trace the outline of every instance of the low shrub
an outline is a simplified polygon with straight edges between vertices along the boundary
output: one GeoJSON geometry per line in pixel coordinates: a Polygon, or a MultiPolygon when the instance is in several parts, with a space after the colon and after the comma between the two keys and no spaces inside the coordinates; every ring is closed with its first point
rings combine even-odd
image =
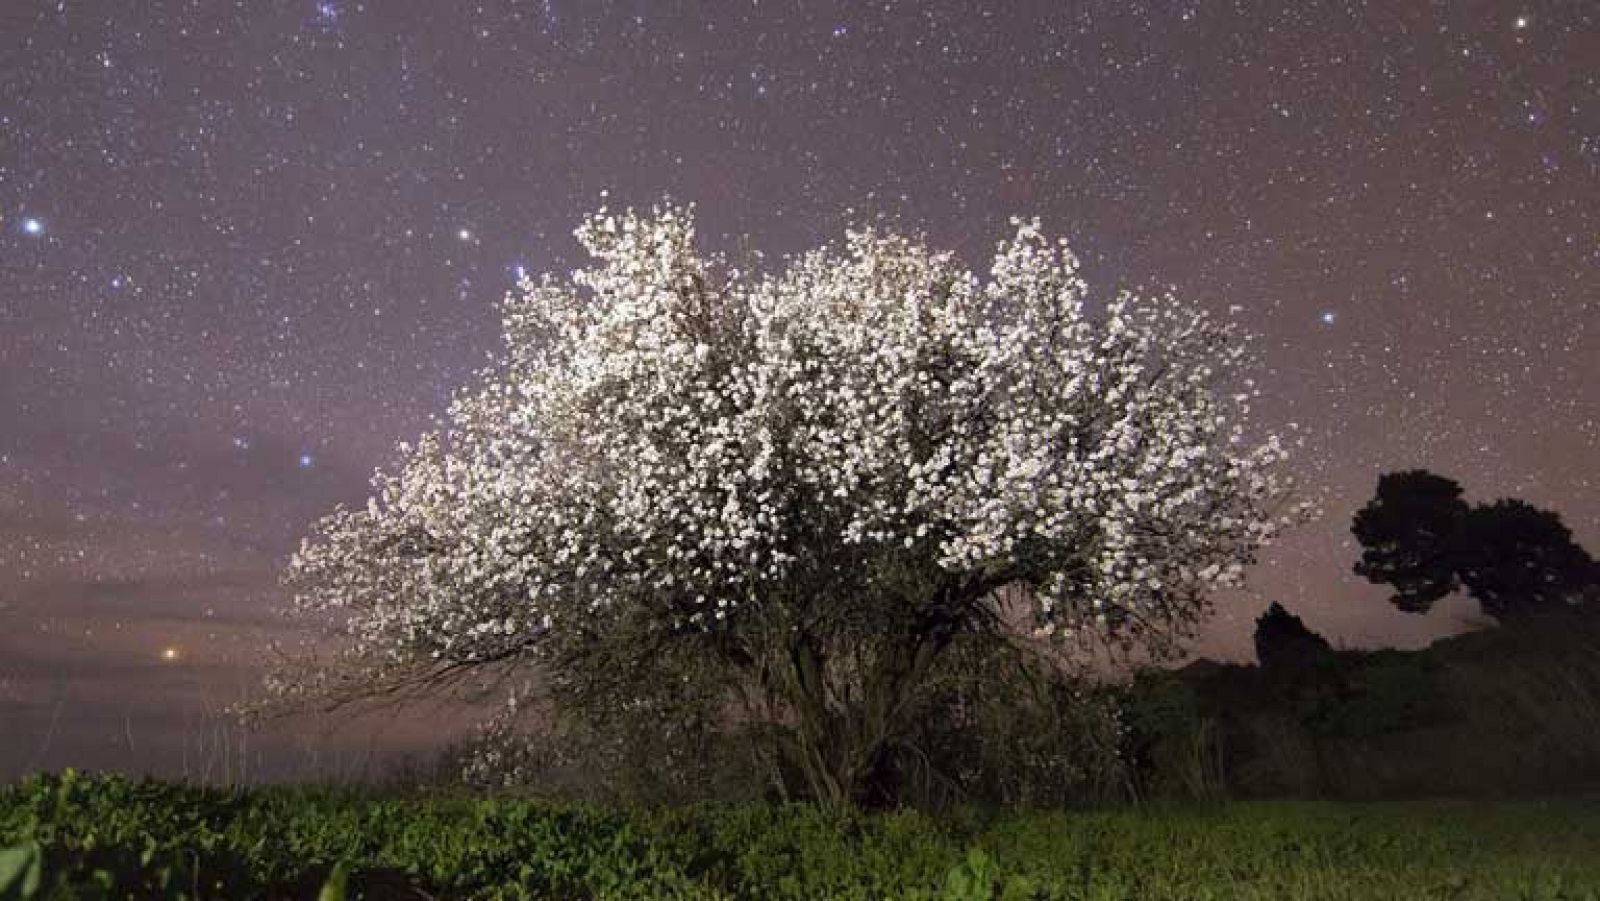
{"type": "Polygon", "coordinates": [[[374,898],[529,899],[533,898],[822,899],[1215,899],[1322,898],[1600,899],[1600,809],[1578,802],[1352,804],[1281,802],[1087,812],[966,810],[939,816],[905,810],[877,814],[764,804],[614,808],[468,796],[405,798],[306,788],[239,791],[69,773],[28,778],[0,792],[0,898],[374,898]]]}

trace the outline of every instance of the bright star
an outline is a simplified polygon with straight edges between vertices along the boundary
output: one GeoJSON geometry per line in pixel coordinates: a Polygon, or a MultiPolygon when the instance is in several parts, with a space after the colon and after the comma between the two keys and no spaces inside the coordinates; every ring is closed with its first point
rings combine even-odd
{"type": "Polygon", "coordinates": [[[1526,16],[1518,16],[1514,22],[1514,27],[1519,30],[1526,29],[1529,24],[1530,19],[1526,16]]]}
{"type": "Polygon", "coordinates": [[[464,242],[472,241],[472,234],[470,230],[465,228],[463,228],[458,231],[458,238],[464,242]]]}
{"type": "Polygon", "coordinates": [[[29,235],[36,236],[41,235],[44,231],[44,225],[42,221],[33,217],[27,217],[22,220],[21,226],[24,232],[29,235]]]}
{"type": "Polygon", "coordinates": [[[1320,318],[1323,323],[1327,325],[1333,325],[1336,319],[1336,313],[1330,309],[1321,314],[1320,318]]]}
{"type": "Polygon", "coordinates": [[[314,457],[309,453],[302,453],[298,459],[298,464],[301,469],[310,469],[314,464],[314,457]]]}
{"type": "Polygon", "coordinates": [[[178,648],[174,646],[167,646],[160,651],[160,658],[166,662],[175,662],[181,657],[180,652],[178,648]]]}

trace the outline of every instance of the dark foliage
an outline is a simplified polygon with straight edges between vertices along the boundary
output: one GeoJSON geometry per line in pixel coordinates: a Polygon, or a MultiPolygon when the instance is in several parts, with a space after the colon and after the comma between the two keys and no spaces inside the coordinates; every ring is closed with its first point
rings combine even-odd
{"type": "Polygon", "coordinates": [[[1273,602],[1257,621],[1254,642],[1260,667],[1271,670],[1290,670],[1316,665],[1331,653],[1331,647],[1325,639],[1305,626],[1299,617],[1292,614],[1279,603],[1273,602]]]}
{"type": "Polygon", "coordinates": [[[1130,758],[1140,796],[1206,799],[1227,796],[1306,795],[1368,798],[1418,794],[1469,795],[1590,790],[1600,778],[1600,620],[1570,609],[1440,641],[1424,650],[1330,651],[1314,664],[1286,669],[1198,662],[1178,671],[1146,670],[1133,684],[1127,701],[1130,758]]]}
{"type": "Polygon", "coordinates": [[[1600,580],[1596,562],[1572,539],[1571,532],[1554,512],[1540,509],[1519,500],[1500,500],[1491,504],[1475,506],[1462,523],[1458,572],[1462,582],[1481,605],[1484,612],[1503,622],[1533,615],[1575,602],[1587,588],[1600,580]]]}
{"type": "Polygon", "coordinates": [[[1463,586],[1479,602],[1483,612],[1504,623],[1561,611],[1595,594],[1600,582],[1600,565],[1576,543],[1557,514],[1511,498],[1470,507],[1462,498],[1460,484],[1422,469],[1381,475],[1375,497],[1355,515],[1352,531],[1364,547],[1354,571],[1375,583],[1390,585],[1396,591],[1390,600],[1404,612],[1425,613],[1434,602],[1463,586]]]}
{"type": "MultiPolygon", "coordinates": [[[[1100,684],[1033,649],[969,634],[954,640],[916,699],[915,714],[903,735],[885,743],[869,763],[854,803],[868,811],[905,807],[936,811],[967,804],[1025,807],[1079,806],[1127,799],[1129,778],[1121,758],[1118,687],[1100,684]]],[[[482,785],[549,800],[613,803],[684,803],[705,799],[741,803],[762,800],[788,802],[808,797],[806,780],[783,751],[784,735],[761,721],[726,714],[710,696],[693,692],[714,682],[682,675],[696,661],[656,657],[636,662],[637,673],[622,673],[623,660],[609,670],[627,689],[628,703],[607,714],[599,693],[594,703],[522,708],[530,722],[503,736],[488,735],[485,748],[460,748],[459,760],[470,761],[482,750],[493,750],[502,763],[482,785]]],[[[570,692],[588,684],[574,682],[556,687],[570,692]]]]}
{"type": "Polygon", "coordinates": [[[1356,514],[1352,529],[1364,550],[1354,570],[1372,582],[1391,585],[1395,592],[1390,601],[1406,612],[1425,613],[1434,602],[1456,590],[1460,584],[1457,572],[1458,539],[1461,523],[1470,508],[1462,498],[1462,487],[1453,480],[1420,469],[1381,475],[1374,499],[1356,514]]]}

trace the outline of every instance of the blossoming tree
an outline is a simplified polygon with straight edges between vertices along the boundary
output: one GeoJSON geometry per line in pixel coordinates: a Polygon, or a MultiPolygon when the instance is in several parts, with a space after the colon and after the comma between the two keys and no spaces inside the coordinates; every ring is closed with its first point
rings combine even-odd
{"type": "Polygon", "coordinates": [[[916,714],[920,687],[958,635],[1027,633],[1168,652],[1204,617],[1212,589],[1237,582],[1253,554],[1289,521],[1278,439],[1251,437],[1245,343],[1235,329],[1173,299],[1119,296],[1092,305],[1072,254],[1025,221],[999,246],[985,279],[910,239],[868,230],[794,260],[779,274],[753,277],[695,249],[691,209],[593,215],[576,232],[594,263],[565,280],[526,280],[503,304],[505,351],[451,407],[446,427],[403,450],[398,469],[377,474],[365,508],[335,510],[300,547],[287,575],[300,610],[337,615],[351,638],[340,683],[317,682],[309,670],[276,683],[280,691],[386,691],[494,669],[534,667],[559,684],[602,690],[626,663],[687,653],[719,674],[707,690],[735,716],[768,724],[812,796],[838,803],[852,799],[877,757],[916,714]],[[1026,597],[1025,617],[1005,614],[998,599],[1006,587],[1026,597]]]}

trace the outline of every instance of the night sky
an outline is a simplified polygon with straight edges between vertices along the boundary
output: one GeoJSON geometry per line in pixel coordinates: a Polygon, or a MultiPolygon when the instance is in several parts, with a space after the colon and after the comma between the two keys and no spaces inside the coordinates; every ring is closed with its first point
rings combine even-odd
{"type": "MultiPolygon", "coordinates": [[[[1392,611],[1383,590],[1354,578],[1349,520],[1384,470],[1422,465],[1461,480],[1473,500],[1511,494],[1558,510],[1588,548],[1600,547],[1600,7],[1592,2],[1138,3],[423,2],[0,1],[0,775],[67,764],[197,773],[223,736],[217,712],[255,684],[268,641],[303,638],[280,619],[277,573],[309,523],[336,503],[361,501],[370,470],[427,427],[497,344],[496,302],[521,270],[564,272],[579,262],[571,228],[608,191],[612,206],[692,200],[710,247],[752,246],[773,258],[838,238],[847,224],[885,216],[982,266],[1010,215],[1035,215],[1074,244],[1096,286],[1166,286],[1220,313],[1233,304],[1262,340],[1266,425],[1298,423],[1306,444],[1294,468],[1327,513],[1262,560],[1247,596],[1228,600],[1206,643],[1212,654],[1247,655],[1250,621],[1277,599],[1339,644],[1413,646],[1459,627],[1474,605],[1458,600],[1423,618],[1392,611]]],[[[251,739],[268,766],[322,754],[299,728],[251,739]]],[[[404,719],[364,747],[409,747],[435,730],[404,719]]]]}

